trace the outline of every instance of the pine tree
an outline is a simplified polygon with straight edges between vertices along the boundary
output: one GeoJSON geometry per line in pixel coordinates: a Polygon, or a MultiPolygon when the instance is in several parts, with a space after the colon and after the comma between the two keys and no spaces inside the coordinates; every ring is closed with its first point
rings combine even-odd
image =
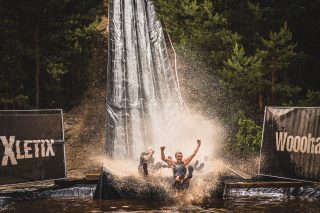
{"type": "Polygon", "coordinates": [[[257,105],[261,108],[260,103],[262,93],[266,82],[263,78],[263,72],[262,57],[266,53],[261,51],[255,55],[251,56],[247,56],[243,47],[236,43],[233,49],[233,51],[229,59],[225,62],[225,66],[221,73],[221,79],[220,84],[232,91],[244,99],[251,100],[252,102],[257,101],[257,105]]]}
{"type": "Polygon", "coordinates": [[[225,16],[217,11],[215,7],[215,1],[209,0],[200,1],[196,0],[154,0],[156,5],[160,20],[163,22],[165,29],[177,44],[190,46],[194,48],[199,48],[208,54],[213,70],[217,70],[223,66],[223,62],[227,59],[235,43],[240,40],[240,36],[229,29],[229,23],[225,16]]]}
{"type": "Polygon", "coordinates": [[[39,0],[0,0],[0,25],[1,31],[0,36],[1,40],[0,57],[1,64],[0,73],[1,78],[0,87],[0,108],[6,108],[53,107],[56,105],[63,106],[69,104],[72,100],[81,95],[86,87],[90,75],[88,66],[93,48],[92,43],[92,37],[97,33],[95,27],[102,12],[102,1],[88,0],[68,0],[70,1],[56,0],[41,1],[39,0]]]}
{"type": "Polygon", "coordinates": [[[267,52],[266,56],[263,60],[263,65],[267,75],[268,80],[271,81],[270,90],[270,104],[274,105],[281,104],[279,105],[285,104],[287,100],[295,95],[300,91],[299,87],[291,84],[290,81],[289,65],[294,61],[298,54],[295,50],[296,46],[292,41],[292,34],[288,28],[286,21],[282,27],[279,32],[270,32],[268,39],[262,39],[263,45],[264,45],[263,49],[267,52]]]}

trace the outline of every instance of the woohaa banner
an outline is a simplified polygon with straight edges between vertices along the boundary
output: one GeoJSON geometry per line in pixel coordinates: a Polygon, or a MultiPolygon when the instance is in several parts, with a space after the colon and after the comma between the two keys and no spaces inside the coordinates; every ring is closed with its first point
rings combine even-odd
{"type": "Polygon", "coordinates": [[[261,154],[259,174],[296,179],[312,181],[320,181],[320,108],[304,108],[266,107],[261,154]]]}
{"type": "Polygon", "coordinates": [[[38,110],[34,111],[0,111],[0,184],[8,184],[44,180],[65,178],[66,174],[63,127],[63,117],[62,110],[38,110]]]}

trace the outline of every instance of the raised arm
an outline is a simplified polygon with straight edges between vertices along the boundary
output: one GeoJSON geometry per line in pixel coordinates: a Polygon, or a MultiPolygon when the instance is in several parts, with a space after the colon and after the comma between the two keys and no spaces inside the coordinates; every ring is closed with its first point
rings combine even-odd
{"type": "Polygon", "coordinates": [[[172,162],[172,160],[171,160],[167,158],[166,158],[164,153],[165,147],[163,146],[160,147],[161,151],[161,159],[168,164],[171,164],[172,162]]]}
{"type": "Polygon", "coordinates": [[[154,154],[154,150],[152,150],[148,155],[144,155],[143,157],[145,160],[149,160],[153,155],[154,154]]]}
{"type": "Polygon", "coordinates": [[[197,153],[201,145],[201,142],[198,138],[197,142],[197,146],[191,155],[185,159],[184,160],[184,165],[185,165],[189,164],[197,153]]]}

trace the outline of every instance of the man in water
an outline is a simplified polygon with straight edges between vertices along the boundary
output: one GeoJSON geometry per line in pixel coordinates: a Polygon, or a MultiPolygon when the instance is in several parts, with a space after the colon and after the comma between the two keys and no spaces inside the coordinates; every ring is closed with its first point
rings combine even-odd
{"type": "Polygon", "coordinates": [[[147,151],[146,152],[142,152],[140,156],[140,163],[138,169],[139,173],[145,175],[143,176],[147,176],[149,174],[148,167],[154,166],[154,160],[153,155],[155,151],[154,151],[152,147],[149,147],[147,151]]]}
{"type": "Polygon", "coordinates": [[[197,153],[201,145],[201,142],[198,138],[197,142],[197,146],[191,155],[185,159],[183,159],[183,155],[182,152],[177,152],[175,153],[175,157],[176,161],[171,160],[173,159],[166,158],[164,152],[165,148],[163,145],[161,148],[161,159],[167,163],[168,165],[172,165],[173,170],[174,182],[174,187],[177,189],[182,189],[186,187],[188,187],[188,181],[192,178],[193,168],[190,164],[188,167],[188,175],[187,172],[187,165],[190,163],[197,153]],[[183,183],[187,183],[187,184],[183,184],[183,183]]]}

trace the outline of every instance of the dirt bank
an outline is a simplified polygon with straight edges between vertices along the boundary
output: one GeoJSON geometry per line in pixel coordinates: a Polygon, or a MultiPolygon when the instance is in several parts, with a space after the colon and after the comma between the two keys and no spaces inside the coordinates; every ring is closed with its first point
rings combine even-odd
{"type": "Polygon", "coordinates": [[[64,114],[65,136],[68,177],[82,177],[87,173],[99,172],[100,166],[95,163],[92,158],[98,155],[102,155],[104,153],[105,131],[105,107],[106,89],[105,85],[106,79],[107,55],[107,18],[104,16],[98,26],[96,35],[93,42],[95,47],[90,66],[92,76],[90,76],[90,84],[80,104],[64,114]]]}

